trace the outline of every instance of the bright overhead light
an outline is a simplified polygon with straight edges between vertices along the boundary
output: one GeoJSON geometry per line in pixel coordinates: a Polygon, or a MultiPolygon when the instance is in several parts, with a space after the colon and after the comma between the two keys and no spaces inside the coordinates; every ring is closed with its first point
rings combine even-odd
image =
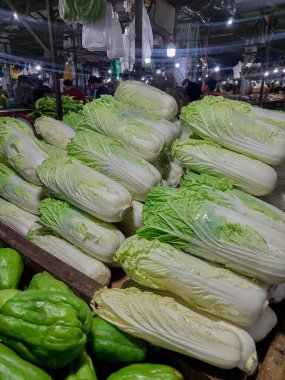
{"type": "Polygon", "coordinates": [[[149,57],[147,58],[145,58],[144,61],[146,64],[150,64],[151,62],[151,58],[149,57]]]}
{"type": "Polygon", "coordinates": [[[176,68],[179,68],[180,67],[180,63],[178,62],[176,62],[175,65],[176,68]]]}
{"type": "Polygon", "coordinates": [[[278,68],[276,68],[272,71],[275,73],[278,73],[279,69],[278,71],[278,68]]]}
{"type": "Polygon", "coordinates": [[[285,68],[284,67],[282,71],[283,71],[284,74],[285,72],[285,68]]]}
{"type": "Polygon", "coordinates": [[[201,65],[197,64],[197,68],[201,67],[199,66],[201,65]]]}
{"type": "Polygon", "coordinates": [[[36,70],[39,71],[41,70],[41,65],[37,64],[35,67],[36,70]]]}
{"type": "Polygon", "coordinates": [[[267,71],[265,71],[264,75],[265,77],[269,76],[269,72],[267,71]]]}
{"type": "Polygon", "coordinates": [[[167,46],[167,56],[171,58],[175,57],[176,53],[176,47],[174,43],[175,42],[169,42],[167,46]]]}
{"type": "Polygon", "coordinates": [[[15,12],[14,11],[13,16],[14,21],[18,21],[19,19],[18,14],[17,16],[17,12],[15,12]]]}
{"type": "Polygon", "coordinates": [[[108,73],[111,74],[112,72],[111,68],[110,70],[109,68],[108,73]]]}
{"type": "Polygon", "coordinates": [[[220,71],[220,67],[218,66],[217,65],[214,69],[215,72],[219,72],[220,71]]]}
{"type": "Polygon", "coordinates": [[[140,79],[143,81],[146,79],[144,76],[140,79]]]}
{"type": "Polygon", "coordinates": [[[200,76],[198,80],[201,81],[202,79],[200,76]]]}
{"type": "Polygon", "coordinates": [[[176,49],[174,48],[167,48],[167,55],[170,59],[171,58],[175,57],[176,53],[176,49]]]}
{"type": "Polygon", "coordinates": [[[206,79],[208,76],[208,74],[206,74],[206,79]]]}
{"type": "Polygon", "coordinates": [[[157,74],[161,74],[161,70],[159,69],[157,69],[156,72],[157,74]]]}
{"type": "Polygon", "coordinates": [[[230,17],[227,22],[227,25],[232,25],[234,21],[233,17],[230,17]]]}

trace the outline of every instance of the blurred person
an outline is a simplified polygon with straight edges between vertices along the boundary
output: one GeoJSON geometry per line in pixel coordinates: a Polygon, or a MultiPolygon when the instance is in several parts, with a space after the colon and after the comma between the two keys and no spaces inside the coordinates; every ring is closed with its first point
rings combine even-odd
{"type": "Polygon", "coordinates": [[[91,76],[88,81],[88,89],[89,91],[88,95],[93,98],[95,97],[96,90],[94,86],[94,84],[97,78],[96,76],[91,76]]]}
{"type": "Polygon", "coordinates": [[[35,101],[43,97],[45,97],[50,96],[52,92],[50,88],[46,84],[45,86],[43,81],[41,81],[37,87],[33,89],[33,100],[35,101]]]}
{"type": "Polygon", "coordinates": [[[183,94],[181,104],[183,106],[185,106],[191,102],[195,101],[200,99],[202,93],[199,84],[196,83],[189,80],[190,79],[186,79],[182,82],[183,94]]]}
{"type": "Polygon", "coordinates": [[[94,82],[93,87],[95,88],[96,92],[94,97],[97,99],[101,97],[101,95],[110,95],[109,92],[108,88],[106,87],[105,82],[103,77],[94,78],[94,82]]]}
{"type": "Polygon", "coordinates": [[[75,100],[79,100],[84,102],[85,104],[86,100],[85,95],[76,87],[74,87],[72,81],[68,79],[67,79],[63,81],[64,89],[64,93],[69,96],[73,98],[75,100]]]}
{"type": "Polygon", "coordinates": [[[215,78],[211,77],[207,77],[203,82],[202,87],[202,94],[203,96],[210,95],[215,95],[215,90],[217,85],[217,81],[215,78]]]}
{"type": "Polygon", "coordinates": [[[36,83],[30,79],[24,76],[19,76],[17,84],[14,89],[13,94],[14,92],[14,97],[16,101],[19,105],[29,106],[32,105],[33,99],[33,91],[36,86],[36,83]]]}

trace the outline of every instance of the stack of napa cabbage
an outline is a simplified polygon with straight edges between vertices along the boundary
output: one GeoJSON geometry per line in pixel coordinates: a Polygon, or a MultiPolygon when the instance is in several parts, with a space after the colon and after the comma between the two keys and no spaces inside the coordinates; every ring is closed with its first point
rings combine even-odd
{"type": "Polygon", "coordinates": [[[207,96],[202,100],[191,103],[187,106],[182,108],[181,115],[181,121],[190,128],[199,139],[191,138],[174,142],[172,151],[173,155],[184,167],[200,173],[207,173],[219,177],[228,177],[234,181],[235,186],[253,195],[263,196],[272,192],[277,184],[277,175],[275,170],[268,165],[280,165],[285,158],[285,113],[263,110],[245,103],[226,99],[222,97],[207,96]]]}
{"type": "MultiPolygon", "coordinates": [[[[0,194],[4,199],[0,217],[2,221],[46,250],[104,285],[108,283],[111,273],[105,264],[113,264],[113,258],[116,251],[125,238],[121,230],[131,236],[142,223],[142,203],[152,187],[161,183],[162,177],[158,168],[169,177],[170,172],[165,173],[170,166],[168,154],[173,141],[178,135],[179,129],[175,124],[163,119],[157,114],[148,114],[117,101],[108,95],[98,100],[86,105],[82,114],[72,113],[66,116],[67,123],[55,120],[49,117],[41,117],[35,121],[35,130],[45,139],[41,142],[35,137],[31,128],[25,123],[13,118],[2,118],[0,122],[0,156],[9,167],[3,164],[0,168],[0,194]],[[58,243],[61,247],[60,252],[55,248],[58,243]],[[119,223],[120,229],[112,223],[119,223]]],[[[173,103],[172,111],[175,117],[177,107],[174,99],[166,94],[161,93],[160,102],[173,103]]],[[[180,174],[175,174],[169,178],[174,184],[180,174]]]]}

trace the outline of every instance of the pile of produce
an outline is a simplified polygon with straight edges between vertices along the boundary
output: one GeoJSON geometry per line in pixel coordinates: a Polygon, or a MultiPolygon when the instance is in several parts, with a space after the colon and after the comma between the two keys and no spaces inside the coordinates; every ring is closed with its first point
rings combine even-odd
{"type": "MultiPolygon", "coordinates": [[[[114,98],[106,96],[86,104],[80,112],[73,111],[65,115],[63,123],[46,116],[36,120],[35,129],[45,142],[37,140],[27,128],[11,119],[0,124],[0,156],[10,167],[0,165],[0,220],[43,249],[105,286],[110,282],[112,265],[120,266],[131,279],[119,289],[103,288],[94,295],[92,307],[100,328],[106,324],[117,331],[111,336],[115,340],[124,332],[130,340],[139,338],[154,345],[187,355],[223,369],[239,368],[249,375],[256,371],[258,361],[255,343],[264,339],[277,323],[276,315],[269,305],[269,300],[280,301],[284,296],[285,270],[285,213],[256,196],[270,196],[281,177],[271,165],[281,165],[285,158],[285,115],[257,109],[246,104],[217,97],[207,97],[182,108],[181,120],[184,125],[183,138],[176,120],[177,106],[173,98],[162,92],[140,83],[127,81],[120,84],[114,98]]],[[[158,369],[149,367],[140,368],[137,364],[125,370],[150,378],[179,379],[172,369],[162,368],[162,378],[158,369]]],[[[99,334],[93,352],[99,349],[99,357],[108,346],[108,337],[99,334]]],[[[142,353],[138,344],[138,348],[124,354],[140,362],[142,353]]],[[[42,362],[34,350],[26,359],[41,366],[42,362]]],[[[109,380],[128,379],[124,369],[111,376],[109,380]]],[[[71,305],[68,298],[63,304],[71,305]]],[[[114,351],[110,356],[116,358],[114,351]]]]}
{"type": "Polygon", "coordinates": [[[146,379],[157,378],[171,380],[183,380],[182,375],[174,368],[164,365],[147,363],[149,345],[143,340],[131,337],[99,317],[92,318],[92,313],[88,305],[80,299],[62,282],[53,278],[49,273],[44,272],[34,275],[29,283],[21,280],[24,268],[21,256],[18,252],[10,248],[0,248],[0,364],[0,379],[11,379],[50,380],[54,379],[67,380],[97,380],[96,367],[101,375],[100,369],[105,368],[104,378],[110,380],[122,380],[130,377],[139,380],[143,375],[146,379]]]}
{"type": "MultiPolygon", "coordinates": [[[[48,116],[53,118],[57,118],[57,106],[55,98],[48,97],[44,97],[39,99],[35,103],[35,111],[30,115],[32,119],[36,119],[42,116],[48,116]]],[[[71,97],[62,95],[61,97],[62,103],[62,110],[64,115],[70,112],[80,112],[83,107],[82,101],[76,100],[71,97]]]]}

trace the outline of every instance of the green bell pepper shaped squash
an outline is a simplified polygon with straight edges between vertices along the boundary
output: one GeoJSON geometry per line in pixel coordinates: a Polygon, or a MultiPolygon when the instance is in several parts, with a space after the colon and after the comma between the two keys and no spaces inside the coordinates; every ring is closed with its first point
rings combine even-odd
{"type": "Polygon", "coordinates": [[[56,279],[47,272],[44,272],[34,275],[29,285],[28,290],[34,290],[51,291],[55,291],[73,293],[65,283],[61,281],[56,279]]]}
{"type": "Polygon", "coordinates": [[[66,378],[63,380],[97,380],[97,379],[94,367],[91,359],[86,350],[83,350],[81,354],[78,357],[68,364],[68,374],[66,378]]]}
{"type": "Polygon", "coordinates": [[[65,292],[59,292],[28,290],[21,292],[7,299],[6,290],[0,291],[0,339],[7,345],[16,351],[24,358],[38,366],[45,368],[51,368],[56,369],[64,366],[80,354],[87,341],[87,336],[92,325],[92,314],[87,304],[73,294],[65,292]],[[6,296],[4,304],[1,299],[6,296]]]}
{"type": "Polygon", "coordinates": [[[110,375],[107,380],[183,380],[183,376],[175,369],[166,365],[156,364],[132,364],[132,365],[125,367],[118,371],[110,375]]]}
{"type": "Polygon", "coordinates": [[[16,250],[9,248],[0,248],[0,290],[4,289],[8,289],[17,288],[24,268],[22,259],[20,254],[16,250]]]}
{"type": "Polygon", "coordinates": [[[93,324],[88,337],[88,346],[92,354],[98,359],[108,362],[139,362],[145,360],[148,350],[148,343],[138,338],[135,338],[121,331],[116,327],[109,323],[99,317],[94,317],[93,324]]]}
{"type": "Polygon", "coordinates": [[[4,345],[0,343],[0,379],[7,380],[53,380],[49,375],[39,368],[30,363],[23,359],[19,356],[12,350],[4,345]]]}

